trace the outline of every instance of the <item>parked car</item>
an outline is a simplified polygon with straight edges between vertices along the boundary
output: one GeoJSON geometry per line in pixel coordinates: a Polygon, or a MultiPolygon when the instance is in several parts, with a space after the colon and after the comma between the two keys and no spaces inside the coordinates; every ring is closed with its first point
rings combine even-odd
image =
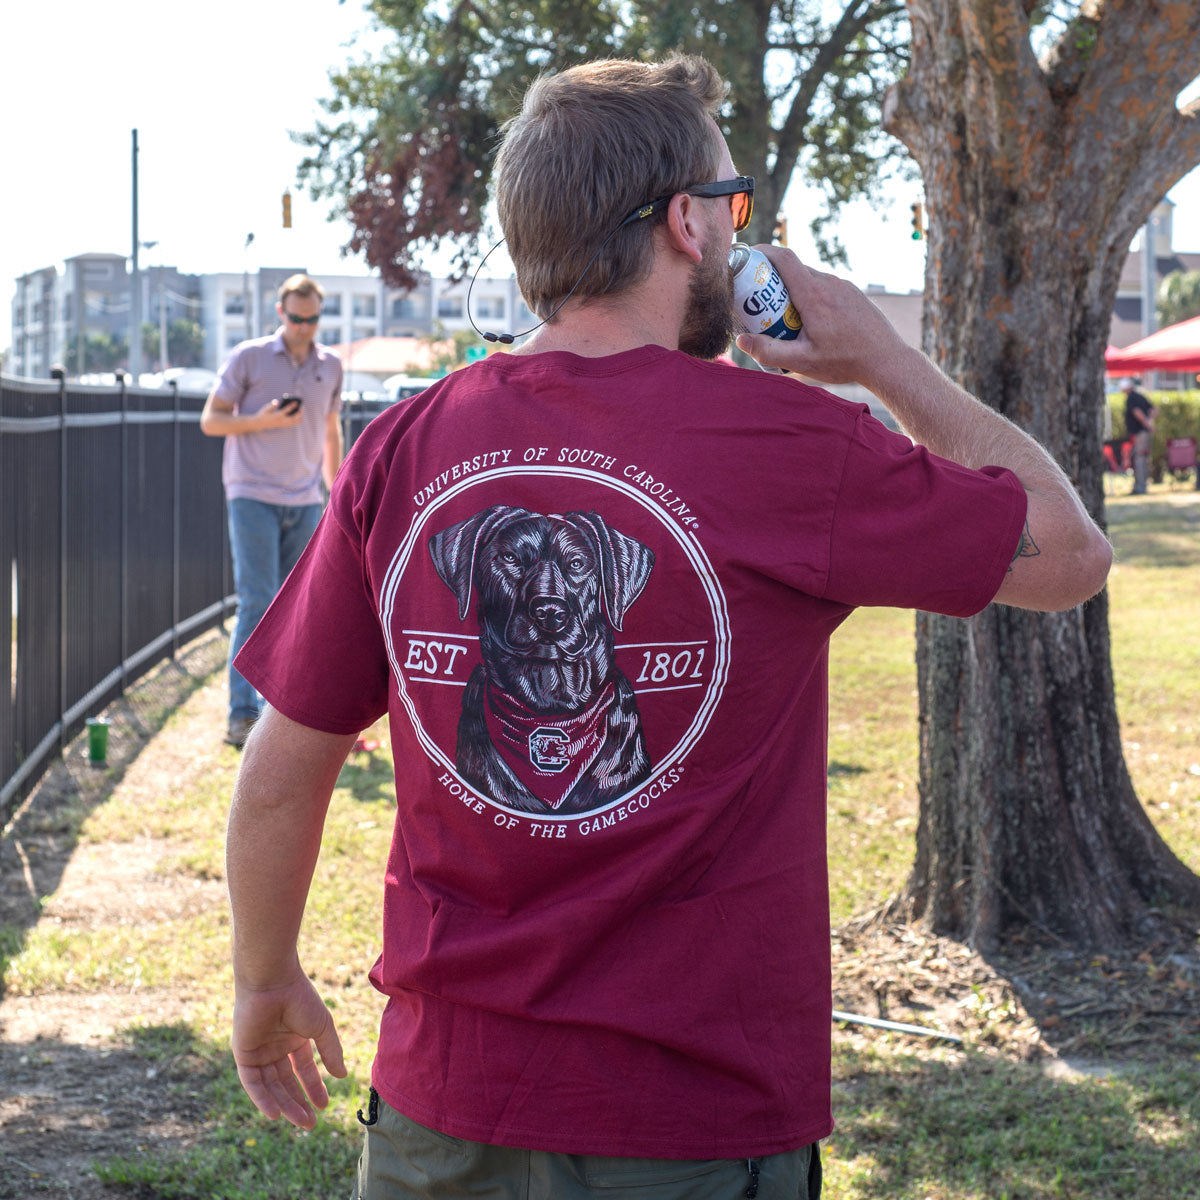
{"type": "Polygon", "coordinates": [[[393,401],[404,400],[416,395],[436,381],[430,378],[414,377],[398,374],[389,377],[383,382],[383,387],[389,399],[393,401]]]}

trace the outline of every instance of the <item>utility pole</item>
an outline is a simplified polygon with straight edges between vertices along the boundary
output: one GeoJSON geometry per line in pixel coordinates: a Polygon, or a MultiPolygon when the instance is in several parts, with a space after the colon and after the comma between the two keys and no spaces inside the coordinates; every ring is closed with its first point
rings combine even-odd
{"type": "Polygon", "coordinates": [[[1142,325],[1142,337],[1148,336],[1156,331],[1156,306],[1157,276],[1155,234],[1156,218],[1152,212],[1144,225],[1142,263],[1143,270],[1142,325]]]}
{"type": "Polygon", "coordinates": [[[254,337],[255,333],[252,323],[251,294],[249,280],[249,249],[254,240],[255,235],[252,231],[246,238],[244,248],[243,299],[245,313],[244,318],[246,331],[245,335],[246,339],[254,337]]]}
{"type": "Polygon", "coordinates": [[[141,327],[142,323],[142,301],[139,265],[138,173],[138,130],[132,129],[132,249],[131,272],[131,298],[129,344],[129,369],[133,386],[139,386],[142,365],[141,327]]]}
{"type": "MultiPolygon", "coordinates": [[[[1153,212],[1147,218],[1143,233],[1142,266],[1142,336],[1146,337],[1155,332],[1157,325],[1156,311],[1157,271],[1155,235],[1156,218],[1153,212]]],[[[1156,374],[1148,371],[1147,386],[1153,388],[1156,383],[1156,374]]]]}
{"type": "Polygon", "coordinates": [[[159,309],[158,313],[160,333],[160,376],[164,376],[169,366],[167,305],[166,272],[166,267],[160,263],[159,270],[159,309]]]}

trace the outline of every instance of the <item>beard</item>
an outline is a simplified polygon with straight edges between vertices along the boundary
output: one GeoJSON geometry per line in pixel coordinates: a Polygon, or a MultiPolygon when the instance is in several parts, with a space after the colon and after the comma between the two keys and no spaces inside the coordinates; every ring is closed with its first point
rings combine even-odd
{"type": "Polygon", "coordinates": [[[705,250],[700,264],[696,267],[689,283],[687,308],[679,337],[679,349],[688,355],[707,360],[715,359],[729,348],[735,331],[733,316],[733,283],[728,261],[728,247],[723,247],[717,237],[705,250]]]}

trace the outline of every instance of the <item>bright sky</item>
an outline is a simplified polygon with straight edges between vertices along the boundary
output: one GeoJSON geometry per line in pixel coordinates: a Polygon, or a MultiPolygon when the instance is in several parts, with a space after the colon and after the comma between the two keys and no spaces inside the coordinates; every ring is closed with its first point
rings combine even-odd
{"type": "MultiPolygon", "coordinates": [[[[87,251],[131,252],[131,129],[138,129],[140,240],[160,243],[139,258],[143,268],[163,262],[197,273],[297,265],[318,273],[367,273],[361,259],[339,256],[350,230],[295,188],[295,168],[303,153],[288,134],[313,128],[320,98],[329,94],[328,71],[355,57],[350,41],[370,26],[361,0],[289,0],[275,4],[219,0],[188,8],[153,0],[128,0],[106,6],[80,0],[44,0],[9,5],[3,18],[4,64],[0,72],[3,236],[0,240],[0,349],[9,345],[14,277],[87,251]],[[281,196],[286,187],[293,193],[293,228],[281,229],[281,196]],[[249,252],[243,249],[250,232],[256,235],[249,252]]],[[[891,207],[880,213],[864,203],[853,204],[840,226],[851,259],[848,273],[859,285],[878,284],[899,292],[923,287],[923,244],[910,241],[910,203],[917,198],[917,183],[898,191],[891,207]]],[[[1200,252],[1200,170],[1174,188],[1176,248],[1200,252]]],[[[818,202],[795,186],[788,207],[790,241],[799,254],[812,256],[804,234],[818,202]]]]}

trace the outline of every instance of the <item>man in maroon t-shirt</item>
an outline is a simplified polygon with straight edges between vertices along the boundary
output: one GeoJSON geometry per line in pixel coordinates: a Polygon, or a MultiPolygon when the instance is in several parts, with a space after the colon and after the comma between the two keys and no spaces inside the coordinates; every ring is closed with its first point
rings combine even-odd
{"type": "Polygon", "coordinates": [[[818,1195],[820,1139],[830,1133],[830,972],[825,830],[827,644],[855,605],[903,605],[967,618],[993,601],[1042,610],[1079,605],[1104,585],[1111,550],[1054,461],[1025,434],[960,390],[898,335],[856,287],[767,246],[804,324],[793,342],[743,334],[737,344],[761,363],[829,382],[860,382],[878,396],[910,436],[889,433],[868,411],[789,378],[714,362],[731,338],[730,241],[749,219],[753,181],[738,176],[714,119],[725,87],[704,59],[673,57],[660,64],[596,62],[537,81],[508,129],[497,165],[498,207],[523,294],[543,322],[525,344],[455,374],[374,421],[345,460],[320,530],[237,662],[269,703],[248,744],[229,822],[228,873],[234,918],[234,1052],[243,1086],[263,1113],[309,1129],[327,1098],[312,1047],[333,1075],[345,1074],[333,1020],[301,966],[295,946],[332,786],[358,731],[389,715],[399,800],[373,984],[385,999],[358,1190],[360,1197],[591,1197],[634,1183],[657,1198],[818,1195]]]}

